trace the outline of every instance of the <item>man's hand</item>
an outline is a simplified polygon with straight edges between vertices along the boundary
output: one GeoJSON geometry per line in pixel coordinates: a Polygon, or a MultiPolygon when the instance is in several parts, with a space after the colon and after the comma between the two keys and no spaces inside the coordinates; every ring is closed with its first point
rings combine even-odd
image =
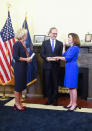
{"type": "Polygon", "coordinates": [[[57,60],[55,61],[61,60],[65,61],[65,57],[59,56],[55,57],[53,57],[57,60]]]}
{"type": "Polygon", "coordinates": [[[32,58],[30,57],[25,58],[27,59],[27,62],[32,62],[32,58]]]}
{"type": "Polygon", "coordinates": [[[49,63],[50,60],[50,57],[46,57],[46,59],[49,63]]]}

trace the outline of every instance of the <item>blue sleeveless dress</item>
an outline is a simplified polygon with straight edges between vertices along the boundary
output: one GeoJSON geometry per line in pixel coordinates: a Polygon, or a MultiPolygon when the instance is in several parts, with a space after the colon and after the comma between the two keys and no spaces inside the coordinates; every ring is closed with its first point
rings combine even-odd
{"type": "Polygon", "coordinates": [[[64,56],[66,61],[65,70],[65,71],[64,86],[68,88],[77,88],[78,80],[78,70],[79,72],[78,67],[77,61],[79,52],[79,47],[77,46],[73,46],[69,48],[62,56],[64,56]]]}

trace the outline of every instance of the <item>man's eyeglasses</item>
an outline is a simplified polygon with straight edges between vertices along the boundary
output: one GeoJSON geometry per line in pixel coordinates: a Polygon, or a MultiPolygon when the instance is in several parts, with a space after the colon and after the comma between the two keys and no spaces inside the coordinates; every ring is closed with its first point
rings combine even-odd
{"type": "Polygon", "coordinates": [[[57,35],[57,33],[52,33],[53,35],[57,35]]]}

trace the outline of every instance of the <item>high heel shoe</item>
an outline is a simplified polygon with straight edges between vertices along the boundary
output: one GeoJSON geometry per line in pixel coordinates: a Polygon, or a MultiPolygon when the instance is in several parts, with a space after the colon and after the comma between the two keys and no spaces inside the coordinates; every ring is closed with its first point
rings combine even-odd
{"type": "Polygon", "coordinates": [[[67,106],[69,107],[66,106],[62,106],[66,109],[68,109],[72,106],[67,106]]]}
{"type": "Polygon", "coordinates": [[[68,111],[72,111],[71,112],[77,109],[77,108],[80,109],[82,108],[77,105],[73,108],[75,109],[70,110],[72,109],[68,109],[68,111]]]}
{"type": "Polygon", "coordinates": [[[16,110],[17,109],[15,103],[14,106],[14,110],[16,110]]]}
{"type": "Polygon", "coordinates": [[[25,109],[26,109],[26,106],[21,107],[25,109]]]}
{"type": "Polygon", "coordinates": [[[26,109],[26,106],[21,105],[22,108],[26,109]]]}
{"type": "Polygon", "coordinates": [[[19,109],[14,103],[14,110],[22,111],[26,110],[23,108],[19,109]]]}

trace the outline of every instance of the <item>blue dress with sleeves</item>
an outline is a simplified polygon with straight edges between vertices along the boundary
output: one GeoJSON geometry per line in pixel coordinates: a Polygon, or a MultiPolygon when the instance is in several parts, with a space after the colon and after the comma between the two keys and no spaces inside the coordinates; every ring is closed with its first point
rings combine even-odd
{"type": "Polygon", "coordinates": [[[26,54],[26,50],[23,46],[18,40],[14,45],[13,48],[13,59],[15,60],[14,69],[15,83],[15,91],[19,91],[17,92],[23,91],[26,87],[26,77],[27,67],[27,63],[24,61],[20,61],[19,58],[21,57],[26,58],[27,57],[26,54]]]}
{"type": "Polygon", "coordinates": [[[79,47],[77,46],[73,46],[69,48],[62,56],[64,56],[66,61],[65,70],[65,71],[64,86],[68,88],[77,88],[78,78],[78,66],[77,62],[79,51],[79,47]]]}

